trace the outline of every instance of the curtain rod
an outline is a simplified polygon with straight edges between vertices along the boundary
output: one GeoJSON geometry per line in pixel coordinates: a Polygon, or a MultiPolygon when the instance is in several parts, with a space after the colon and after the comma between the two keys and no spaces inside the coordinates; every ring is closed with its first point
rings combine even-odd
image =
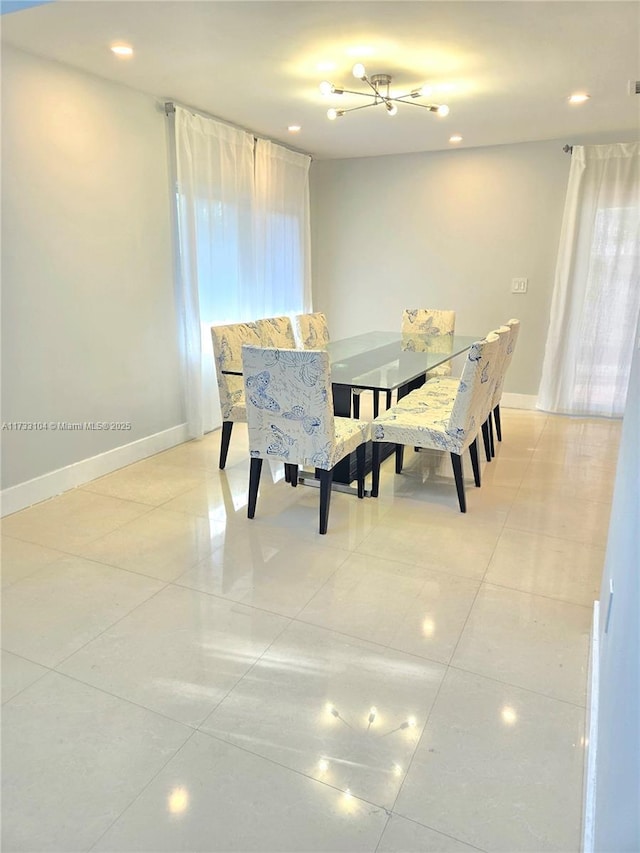
{"type": "MultiPolygon", "coordinates": [[[[252,136],[254,140],[261,139],[271,142],[295,153],[302,154],[309,157],[313,162],[313,157],[307,152],[266,136],[262,136],[247,128],[233,123],[219,117],[193,107],[178,103],[177,105],[190,112],[208,119],[214,120],[234,129],[242,131],[252,136]]],[[[175,114],[176,108],[176,102],[171,101],[167,101],[163,103],[165,115],[169,117],[175,114]]]]}
{"type": "Polygon", "coordinates": [[[571,154],[573,150],[573,146],[568,144],[565,144],[562,150],[566,153],[570,153],[571,154]]]}

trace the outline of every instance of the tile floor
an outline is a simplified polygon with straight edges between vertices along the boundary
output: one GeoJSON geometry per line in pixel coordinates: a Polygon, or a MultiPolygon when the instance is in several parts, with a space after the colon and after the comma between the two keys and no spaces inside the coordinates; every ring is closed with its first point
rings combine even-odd
{"type": "Polygon", "coordinates": [[[217,471],[219,433],[185,444],[3,520],[2,740],[3,851],[434,851],[579,851],[588,645],[592,603],[599,591],[620,424],[504,409],[504,439],[493,462],[483,467],[483,487],[468,486],[468,514],[459,514],[448,460],[435,453],[407,453],[405,473],[394,476],[392,460],[385,464],[379,500],[334,493],[328,535],[317,535],[318,491],[285,485],[281,465],[265,472],[255,521],[246,520],[247,460],[246,431],[236,426],[227,470],[217,471]]]}

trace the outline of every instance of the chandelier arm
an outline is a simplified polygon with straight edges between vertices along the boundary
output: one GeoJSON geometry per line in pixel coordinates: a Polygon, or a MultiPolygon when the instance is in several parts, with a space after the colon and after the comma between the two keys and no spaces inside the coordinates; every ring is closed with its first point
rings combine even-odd
{"type": "MultiPolygon", "coordinates": [[[[360,78],[369,85],[375,97],[380,98],[384,97],[379,90],[371,81],[367,76],[360,78]]],[[[366,94],[370,97],[372,96],[367,93],[361,93],[366,94]]]]}
{"type": "Polygon", "coordinates": [[[392,98],[391,100],[399,101],[405,104],[412,105],[427,109],[432,112],[437,112],[440,106],[435,104],[424,104],[417,102],[414,100],[406,101],[399,98],[392,98]]]}
{"type": "Polygon", "coordinates": [[[364,104],[360,106],[353,107],[340,110],[344,113],[355,111],[378,105],[378,104],[383,102],[382,101],[376,102],[372,100],[370,103],[364,104]]]}
{"type": "Polygon", "coordinates": [[[370,98],[377,98],[382,99],[382,96],[376,93],[360,92],[352,90],[344,89],[340,89],[340,93],[356,95],[363,97],[370,98]]]}

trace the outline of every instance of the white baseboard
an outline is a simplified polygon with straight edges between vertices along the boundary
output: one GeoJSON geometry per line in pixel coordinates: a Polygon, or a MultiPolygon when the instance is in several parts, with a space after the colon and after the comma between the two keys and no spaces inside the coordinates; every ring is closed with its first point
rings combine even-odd
{"type": "Polygon", "coordinates": [[[594,601],[589,667],[588,693],[586,729],[586,750],[584,774],[583,807],[583,830],[582,849],[583,853],[594,853],[594,844],[597,746],[598,724],[599,670],[599,625],[600,605],[599,601],[594,601]]]}
{"type": "Polygon", "coordinates": [[[536,410],[537,396],[524,394],[503,392],[499,406],[506,408],[513,408],[527,410],[536,410]]]}
{"type": "Polygon", "coordinates": [[[3,517],[52,497],[130,464],[136,462],[188,440],[187,424],[182,424],[59,469],[4,490],[0,493],[1,513],[3,517]]]}

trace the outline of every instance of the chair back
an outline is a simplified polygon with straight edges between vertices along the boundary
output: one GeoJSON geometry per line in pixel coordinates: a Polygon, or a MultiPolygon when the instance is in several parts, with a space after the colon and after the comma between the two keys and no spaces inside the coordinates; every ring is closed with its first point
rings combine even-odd
{"type": "Polygon", "coordinates": [[[510,329],[510,334],[506,344],[502,367],[493,397],[492,408],[495,408],[500,402],[503,391],[505,377],[511,361],[519,333],[520,323],[519,319],[511,319],[506,323],[506,327],[510,329]]]}
{"type": "Polygon", "coordinates": [[[335,441],[335,430],[329,357],[326,351],[282,349],[244,346],[242,353],[250,456],[254,457],[273,458],[292,464],[307,465],[328,470],[335,441]]]}
{"type": "Polygon", "coordinates": [[[330,340],[327,322],[325,314],[320,312],[315,313],[301,314],[296,317],[298,343],[303,349],[323,349],[330,340]]]}
{"type": "Polygon", "coordinates": [[[453,335],[455,328],[455,311],[451,310],[429,309],[404,309],[402,319],[402,333],[409,335],[428,335],[432,336],[453,335]]]}
{"type": "Polygon", "coordinates": [[[256,325],[260,338],[260,346],[264,347],[281,348],[296,348],[296,342],[294,334],[293,327],[290,317],[286,316],[261,319],[256,321],[256,325]]]}
{"type": "Polygon", "coordinates": [[[511,330],[508,325],[503,325],[491,332],[498,336],[500,345],[498,355],[495,361],[492,380],[493,386],[493,391],[489,400],[489,408],[487,414],[492,410],[496,404],[494,401],[498,392],[498,387],[501,386],[504,376],[504,367],[507,349],[511,335],[511,330]]]}
{"type": "Polygon", "coordinates": [[[473,440],[487,417],[494,389],[495,374],[500,355],[500,339],[496,333],[489,333],[485,339],[474,343],[468,353],[462,373],[446,432],[456,437],[465,445],[473,440]]]}
{"type": "Polygon", "coordinates": [[[223,420],[230,420],[233,408],[244,403],[244,387],[242,374],[242,344],[260,345],[260,339],[255,323],[250,322],[225,325],[211,326],[211,332],[221,409],[223,420]],[[238,371],[238,375],[223,374],[221,370],[231,370],[238,371]]]}

